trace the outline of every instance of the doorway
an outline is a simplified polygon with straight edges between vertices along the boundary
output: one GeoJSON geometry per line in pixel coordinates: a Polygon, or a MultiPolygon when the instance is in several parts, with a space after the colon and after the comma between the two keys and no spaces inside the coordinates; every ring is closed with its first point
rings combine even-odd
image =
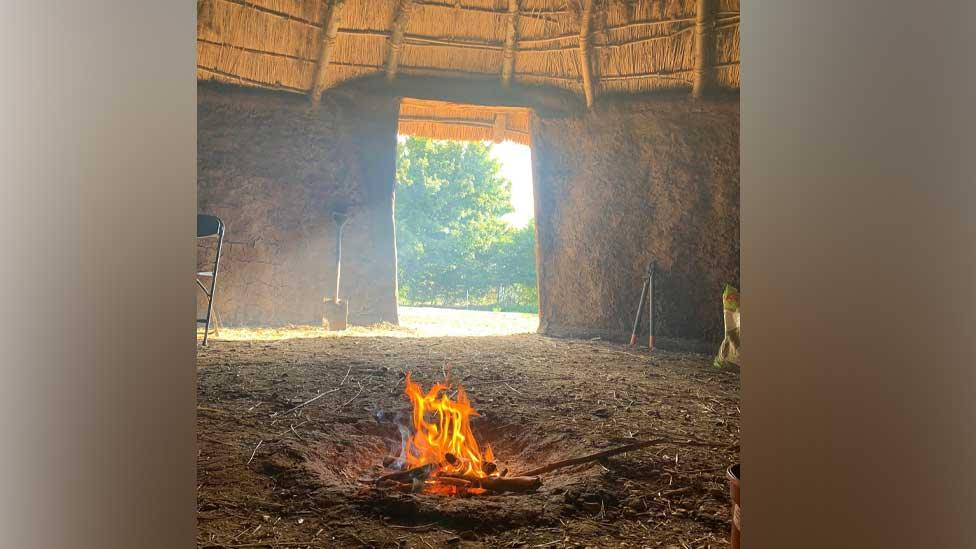
{"type": "Polygon", "coordinates": [[[431,335],[478,336],[536,332],[539,320],[531,149],[527,143],[527,109],[504,108],[501,113],[482,107],[430,101],[403,100],[398,138],[394,217],[396,229],[398,292],[398,315],[401,326],[431,335]],[[518,129],[520,115],[524,115],[525,132],[518,129]]]}

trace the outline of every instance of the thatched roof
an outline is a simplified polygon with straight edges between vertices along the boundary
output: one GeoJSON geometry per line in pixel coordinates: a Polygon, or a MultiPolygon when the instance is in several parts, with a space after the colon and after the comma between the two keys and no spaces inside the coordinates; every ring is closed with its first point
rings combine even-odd
{"type": "Polygon", "coordinates": [[[399,133],[442,139],[489,141],[512,141],[526,145],[530,144],[529,137],[529,114],[527,109],[521,108],[489,106],[475,106],[437,101],[420,100],[404,98],[400,107],[399,133]]]}
{"type": "MultiPolygon", "coordinates": [[[[524,86],[547,86],[572,91],[589,105],[603,95],[614,93],[639,93],[665,89],[695,88],[696,79],[714,88],[736,89],[739,85],[739,0],[198,0],[198,78],[310,94],[316,102],[322,91],[360,77],[384,72],[392,80],[399,74],[491,79],[524,86]]],[[[496,112],[483,111],[469,127],[471,135],[491,135],[496,112]]],[[[449,110],[431,111],[432,105],[405,105],[404,116],[436,115],[443,118],[458,118],[449,110]]],[[[527,127],[508,125],[506,138],[518,140],[527,127]]],[[[424,124],[417,120],[400,125],[423,133],[424,124]]],[[[518,116],[507,113],[510,125],[518,116]]]]}

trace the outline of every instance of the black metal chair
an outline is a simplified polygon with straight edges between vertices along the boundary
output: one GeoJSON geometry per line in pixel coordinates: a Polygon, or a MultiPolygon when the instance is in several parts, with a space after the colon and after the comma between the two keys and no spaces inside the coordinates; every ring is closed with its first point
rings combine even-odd
{"type": "Polygon", "coordinates": [[[207,312],[205,317],[197,320],[198,324],[204,324],[205,330],[202,344],[206,347],[211,325],[212,317],[216,315],[213,305],[219,267],[219,263],[225,231],[225,225],[221,219],[213,215],[197,214],[197,238],[217,238],[216,252],[212,270],[206,271],[200,271],[196,273],[196,280],[197,284],[207,297],[207,312]],[[210,285],[209,289],[200,281],[201,277],[210,279],[210,285]]]}

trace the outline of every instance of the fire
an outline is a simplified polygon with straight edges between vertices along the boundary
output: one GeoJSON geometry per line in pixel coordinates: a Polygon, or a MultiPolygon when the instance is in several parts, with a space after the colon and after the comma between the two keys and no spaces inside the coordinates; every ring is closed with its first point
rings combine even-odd
{"type": "Polygon", "coordinates": [[[425,393],[420,384],[414,382],[408,371],[405,392],[412,404],[411,432],[405,434],[402,458],[407,469],[429,465],[435,468],[427,487],[440,493],[455,493],[455,487],[438,481],[437,476],[477,478],[498,477],[493,453],[489,445],[481,449],[470,426],[470,418],[478,415],[462,386],[458,386],[456,400],[452,400],[447,393],[449,386],[443,383],[436,383],[425,393]]]}

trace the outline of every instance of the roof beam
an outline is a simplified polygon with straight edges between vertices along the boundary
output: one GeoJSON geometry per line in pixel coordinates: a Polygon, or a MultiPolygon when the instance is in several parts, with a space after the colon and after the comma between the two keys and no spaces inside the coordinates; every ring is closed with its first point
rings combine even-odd
{"type": "Polygon", "coordinates": [[[517,37],[517,27],[519,16],[519,9],[518,0],[508,0],[508,22],[505,45],[503,56],[502,79],[503,86],[509,88],[514,70],[514,61],[517,37]]]}
{"type": "Polygon", "coordinates": [[[581,14],[579,41],[579,48],[580,70],[582,76],[584,93],[587,107],[591,108],[593,104],[593,88],[590,57],[590,40],[593,0],[584,0],[583,8],[581,14]]]}
{"type": "Polygon", "coordinates": [[[345,0],[327,0],[327,7],[321,37],[320,50],[310,90],[311,100],[314,106],[318,105],[325,86],[325,77],[338,32],[342,7],[345,0]]]}
{"type": "Polygon", "coordinates": [[[400,0],[393,23],[389,43],[389,48],[386,66],[386,78],[389,82],[394,79],[398,68],[403,39],[409,16],[414,4],[414,0],[400,0]]]}
{"type": "Polygon", "coordinates": [[[714,49],[714,29],[715,25],[714,4],[713,0],[697,0],[694,46],[695,54],[695,64],[693,72],[692,94],[694,98],[701,98],[708,90],[711,84],[712,53],[714,49]]]}

